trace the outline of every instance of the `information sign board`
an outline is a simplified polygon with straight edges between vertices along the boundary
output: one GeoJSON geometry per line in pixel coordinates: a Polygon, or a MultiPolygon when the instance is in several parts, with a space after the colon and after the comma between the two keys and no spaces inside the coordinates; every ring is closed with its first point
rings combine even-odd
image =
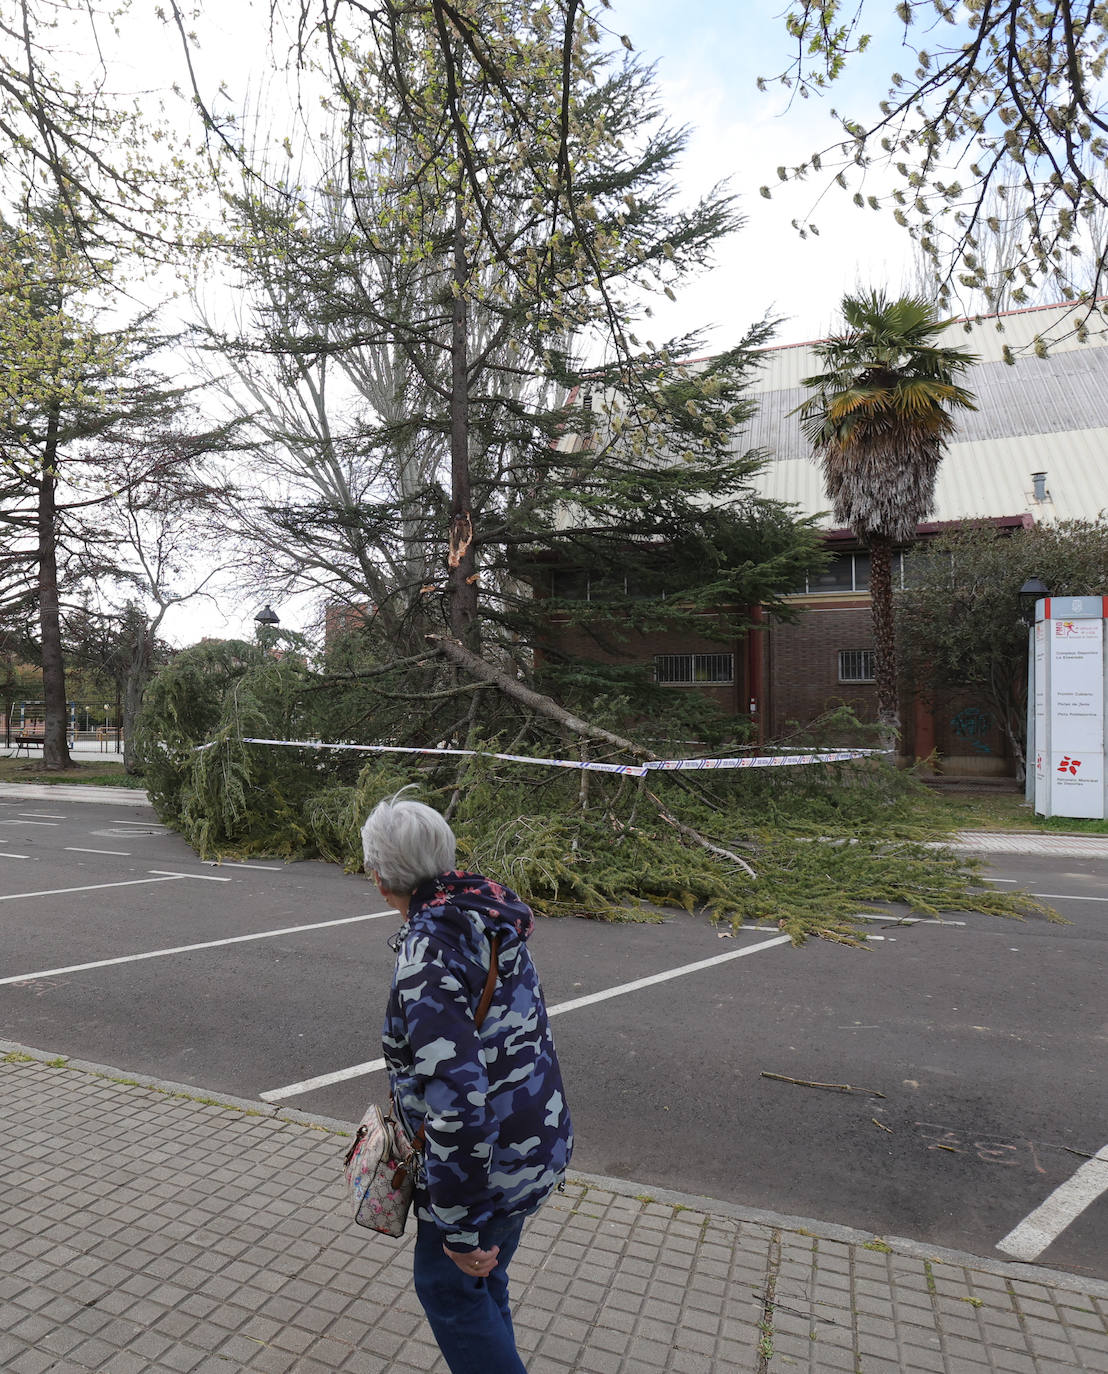
{"type": "Polygon", "coordinates": [[[1105,818],[1105,671],[1104,598],[1048,598],[1040,602],[1041,614],[1036,620],[1034,641],[1035,809],[1039,814],[1089,818],[1105,818]]]}

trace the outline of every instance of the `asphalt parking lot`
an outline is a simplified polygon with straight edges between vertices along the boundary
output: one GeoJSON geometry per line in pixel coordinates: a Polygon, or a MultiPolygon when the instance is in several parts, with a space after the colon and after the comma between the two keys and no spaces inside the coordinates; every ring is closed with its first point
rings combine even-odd
{"type": "MultiPolygon", "coordinates": [[[[1105,972],[1108,955],[1108,861],[1006,857],[992,869],[994,880],[1046,893],[1072,925],[967,916],[908,926],[875,922],[867,951],[816,941],[796,950],[774,931],[750,930],[723,940],[707,923],[683,914],[653,926],[541,920],[533,942],[563,1060],[577,1131],[577,1169],[828,1221],[989,1255],[1105,1145],[1105,972]]],[[[392,958],[385,942],[395,923],[368,882],[323,864],[204,864],[141,803],[110,807],[80,800],[0,800],[0,1038],[224,1093],[351,1120],[382,1090],[378,1034],[392,958]]],[[[1043,1223],[1032,1237],[1038,1263],[1108,1277],[1108,1200],[1089,1186],[1087,1201],[1060,1230],[1043,1223]]]]}

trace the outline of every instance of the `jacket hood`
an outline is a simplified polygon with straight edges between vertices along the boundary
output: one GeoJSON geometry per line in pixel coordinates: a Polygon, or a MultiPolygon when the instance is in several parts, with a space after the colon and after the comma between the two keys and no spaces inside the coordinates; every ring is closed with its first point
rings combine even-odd
{"type": "Polygon", "coordinates": [[[420,885],[413,891],[409,911],[409,920],[415,922],[424,910],[440,921],[459,914],[468,922],[468,913],[479,914],[490,936],[500,930],[507,944],[526,941],[534,930],[534,918],[530,907],[511,889],[478,874],[454,871],[445,873],[420,885]]]}

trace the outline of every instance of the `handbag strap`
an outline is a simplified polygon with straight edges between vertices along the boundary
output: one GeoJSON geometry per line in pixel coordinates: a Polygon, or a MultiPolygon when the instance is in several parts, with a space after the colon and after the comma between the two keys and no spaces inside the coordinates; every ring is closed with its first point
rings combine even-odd
{"type": "MultiPolygon", "coordinates": [[[[479,1031],[490,1007],[498,977],[498,955],[502,936],[498,933],[490,937],[490,964],[488,974],[474,1016],[474,1022],[479,1031]]],[[[411,1140],[412,1153],[422,1150],[426,1139],[425,1123],[422,1122],[411,1140]]]]}
{"type": "Polygon", "coordinates": [[[490,967],[482,993],[474,1014],[475,1026],[480,1029],[486,1016],[493,997],[498,976],[498,956],[501,939],[500,933],[496,933],[490,939],[490,967]]]}

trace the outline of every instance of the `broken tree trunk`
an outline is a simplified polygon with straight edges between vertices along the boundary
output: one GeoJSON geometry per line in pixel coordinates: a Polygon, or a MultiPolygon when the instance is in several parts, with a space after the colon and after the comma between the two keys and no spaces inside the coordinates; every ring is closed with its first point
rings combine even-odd
{"type": "Polygon", "coordinates": [[[432,643],[453,663],[478,678],[496,686],[508,696],[586,739],[601,739],[641,760],[651,760],[656,757],[653,753],[632,741],[582,719],[567,711],[551,698],[526,686],[465,648],[458,640],[438,635],[428,635],[427,640],[432,643]]]}
{"type": "MultiPolygon", "coordinates": [[[[654,760],[657,756],[644,747],[573,715],[549,697],[526,686],[471,652],[456,640],[445,636],[427,635],[428,639],[453,663],[479,679],[493,684],[507,695],[586,739],[601,739],[621,749],[642,761],[654,760]]],[[[657,807],[662,818],[688,839],[706,849],[716,857],[730,859],[754,879],[757,875],[749,864],[733,852],[711,842],[694,829],[675,818],[653,793],[646,789],[646,794],[657,807]]]]}

